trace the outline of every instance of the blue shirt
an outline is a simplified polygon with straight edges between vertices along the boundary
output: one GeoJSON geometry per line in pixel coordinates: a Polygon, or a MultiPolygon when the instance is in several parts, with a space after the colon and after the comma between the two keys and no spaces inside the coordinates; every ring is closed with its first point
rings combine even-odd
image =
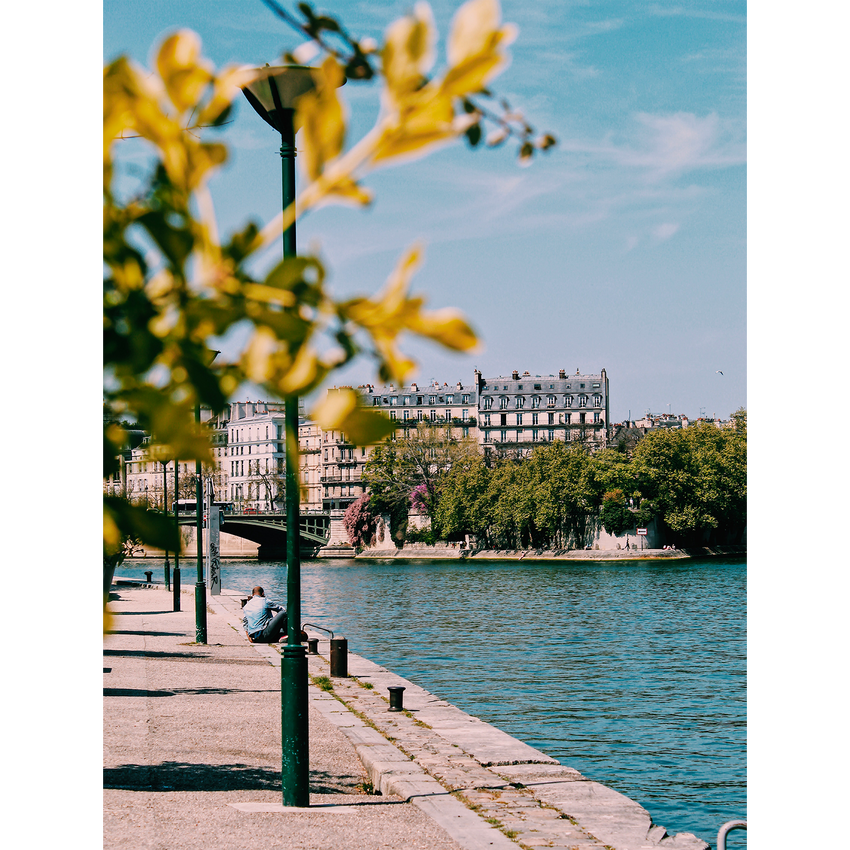
{"type": "Polygon", "coordinates": [[[243,609],[243,626],[248,634],[253,634],[264,629],[273,618],[274,612],[281,609],[264,597],[256,596],[252,596],[243,609]]]}

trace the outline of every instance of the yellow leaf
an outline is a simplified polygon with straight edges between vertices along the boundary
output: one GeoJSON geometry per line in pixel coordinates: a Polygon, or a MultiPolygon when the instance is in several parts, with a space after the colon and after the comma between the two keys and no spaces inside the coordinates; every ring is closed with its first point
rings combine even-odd
{"type": "Polygon", "coordinates": [[[343,149],[346,130],[346,120],[343,106],[337,95],[337,89],[345,81],[342,69],[333,57],[329,56],[324,61],[319,72],[315,74],[316,88],[299,98],[296,116],[296,129],[301,128],[305,169],[309,178],[314,181],[322,174],[326,163],[336,158],[343,149]]]}
{"type": "Polygon", "coordinates": [[[242,285],[242,292],[246,298],[272,304],[278,304],[287,307],[295,306],[296,298],[293,292],[262,284],[252,283],[246,283],[242,285]]]}
{"type": "Polygon", "coordinates": [[[278,340],[272,331],[263,327],[258,327],[253,334],[246,350],[242,355],[241,362],[247,378],[256,383],[265,383],[273,373],[272,358],[278,347],[278,340]]]}
{"type": "Polygon", "coordinates": [[[158,53],[156,61],[157,70],[164,83],[169,98],[181,113],[198,104],[207,86],[213,79],[211,63],[202,61],[200,55],[201,44],[198,35],[190,30],[183,29],[173,34],[164,41],[158,53]]]}
{"type": "Polygon", "coordinates": [[[253,70],[243,67],[229,66],[215,76],[213,83],[213,92],[209,101],[198,115],[196,123],[201,126],[214,123],[240,93],[242,88],[253,78],[253,70]]]}
{"type": "Polygon", "coordinates": [[[479,342],[474,332],[460,312],[452,308],[445,308],[441,310],[422,313],[408,325],[411,331],[434,340],[451,349],[462,351],[478,348],[479,342]]]}
{"type": "Polygon", "coordinates": [[[454,111],[452,97],[435,85],[429,85],[424,88],[398,98],[394,120],[384,122],[382,133],[376,142],[372,162],[402,157],[409,159],[423,154],[433,145],[452,140],[459,134],[454,124],[454,111]]]}
{"type": "Polygon", "coordinates": [[[302,395],[310,391],[322,381],[328,372],[320,363],[316,353],[311,347],[304,345],[299,350],[290,368],[277,383],[280,393],[285,396],[292,395],[302,395]]]}
{"type": "Polygon", "coordinates": [[[327,395],[311,410],[310,415],[323,429],[344,431],[349,439],[357,445],[369,445],[377,442],[395,431],[395,424],[382,414],[362,406],[359,396],[353,389],[329,389],[327,395]]]}
{"type": "Polygon", "coordinates": [[[434,64],[434,46],[436,38],[436,32],[430,7],[427,3],[420,2],[415,5],[413,13],[397,20],[390,25],[385,34],[385,43],[382,53],[382,65],[388,94],[391,99],[396,100],[417,89],[434,64]]]}
{"type": "MultiPolygon", "coordinates": [[[[468,0],[456,13],[453,18],[447,48],[447,55],[450,65],[455,66],[466,60],[484,52],[489,52],[492,48],[492,37],[497,32],[501,18],[501,12],[498,0],[468,0]]],[[[515,29],[509,26],[504,32],[507,37],[515,36],[515,29]]]]}

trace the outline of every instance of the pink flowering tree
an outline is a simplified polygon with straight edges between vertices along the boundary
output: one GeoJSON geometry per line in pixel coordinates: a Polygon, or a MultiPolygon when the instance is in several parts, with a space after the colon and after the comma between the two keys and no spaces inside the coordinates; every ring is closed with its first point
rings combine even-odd
{"type": "Polygon", "coordinates": [[[431,501],[431,497],[428,486],[429,485],[422,483],[413,488],[410,495],[410,505],[413,511],[420,514],[430,514],[429,505],[431,501]]]}
{"type": "Polygon", "coordinates": [[[370,494],[364,494],[349,506],[344,515],[343,521],[351,546],[360,547],[368,545],[373,541],[376,528],[376,517],[372,512],[370,506],[370,494]]]}

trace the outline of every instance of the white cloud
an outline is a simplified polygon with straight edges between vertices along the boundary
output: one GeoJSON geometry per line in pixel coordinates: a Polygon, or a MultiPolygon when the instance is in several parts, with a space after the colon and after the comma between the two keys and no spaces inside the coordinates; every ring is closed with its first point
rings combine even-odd
{"type": "Polygon", "coordinates": [[[653,235],[659,240],[663,241],[670,238],[680,229],[680,225],[677,223],[662,223],[653,229],[653,235]]]}

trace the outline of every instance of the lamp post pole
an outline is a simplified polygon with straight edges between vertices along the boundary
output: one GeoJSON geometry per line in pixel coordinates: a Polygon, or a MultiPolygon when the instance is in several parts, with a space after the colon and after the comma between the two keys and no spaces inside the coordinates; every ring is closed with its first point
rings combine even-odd
{"type": "MultiPolygon", "coordinates": [[[[168,518],[168,499],[167,476],[167,461],[162,461],[163,471],[163,516],[168,518]]],[[[169,552],[166,548],[165,554],[164,581],[166,590],[170,590],[171,575],[171,571],[169,559],[169,552]]]]}
{"type": "MultiPolygon", "coordinates": [[[[309,807],[308,683],[306,649],[300,642],[301,614],[298,458],[298,397],[291,396],[284,399],[286,451],[285,457],[287,552],[287,639],[281,658],[282,802],[285,807],[309,807]]],[[[294,109],[297,98],[314,87],[312,69],[296,66],[258,69],[256,80],[243,89],[243,93],[260,116],[281,134],[282,206],[285,211],[295,203],[295,158],[294,109]]],[[[294,222],[283,231],[283,258],[296,257],[296,231],[294,222]]]]}
{"type": "MultiPolygon", "coordinates": [[[[281,671],[282,751],[282,792],[284,806],[309,806],[308,684],[306,649],[300,640],[301,624],[300,547],[300,504],[298,478],[298,396],[288,396],[284,402],[285,424],[285,484],[287,547],[287,642],[283,650],[281,671]]],[[[282,205],[285,210],[295,202],[295,147],[292,109],[284,109],[281,123],[282,205]]],[[[296,257],[296,233],[294,222],[283,233],[283,258],[296,257]]]]}
{"type": "Polygon", "coordinates": [[[179,518],[179,496],[178,479],[179,473],[178,469],[179,465],[179,461],[175,457],[174,462],[175,467],[174,472],[174,495],[173,505],[175,521],[175,527],[178,537],[178,546],[174,554],[174,559],[173,582],[172,588],[173,594],[173,612],[181,611],[181,575],[179,558],[181,545],[179,518]]]}
{"type": "MultiPolygon", "coordinates": [[[[201,461],[196,461],[196,538],[197,560],[197,579],[195,587],[196,644],[207,644],[206,588],[204,580],[204,567],[202,542],[203,520],[203,502],[202,469],[201,461]]],[[[195,406],[195,420],[199,427],[201,413],[200,404],[195,406]]]]}

